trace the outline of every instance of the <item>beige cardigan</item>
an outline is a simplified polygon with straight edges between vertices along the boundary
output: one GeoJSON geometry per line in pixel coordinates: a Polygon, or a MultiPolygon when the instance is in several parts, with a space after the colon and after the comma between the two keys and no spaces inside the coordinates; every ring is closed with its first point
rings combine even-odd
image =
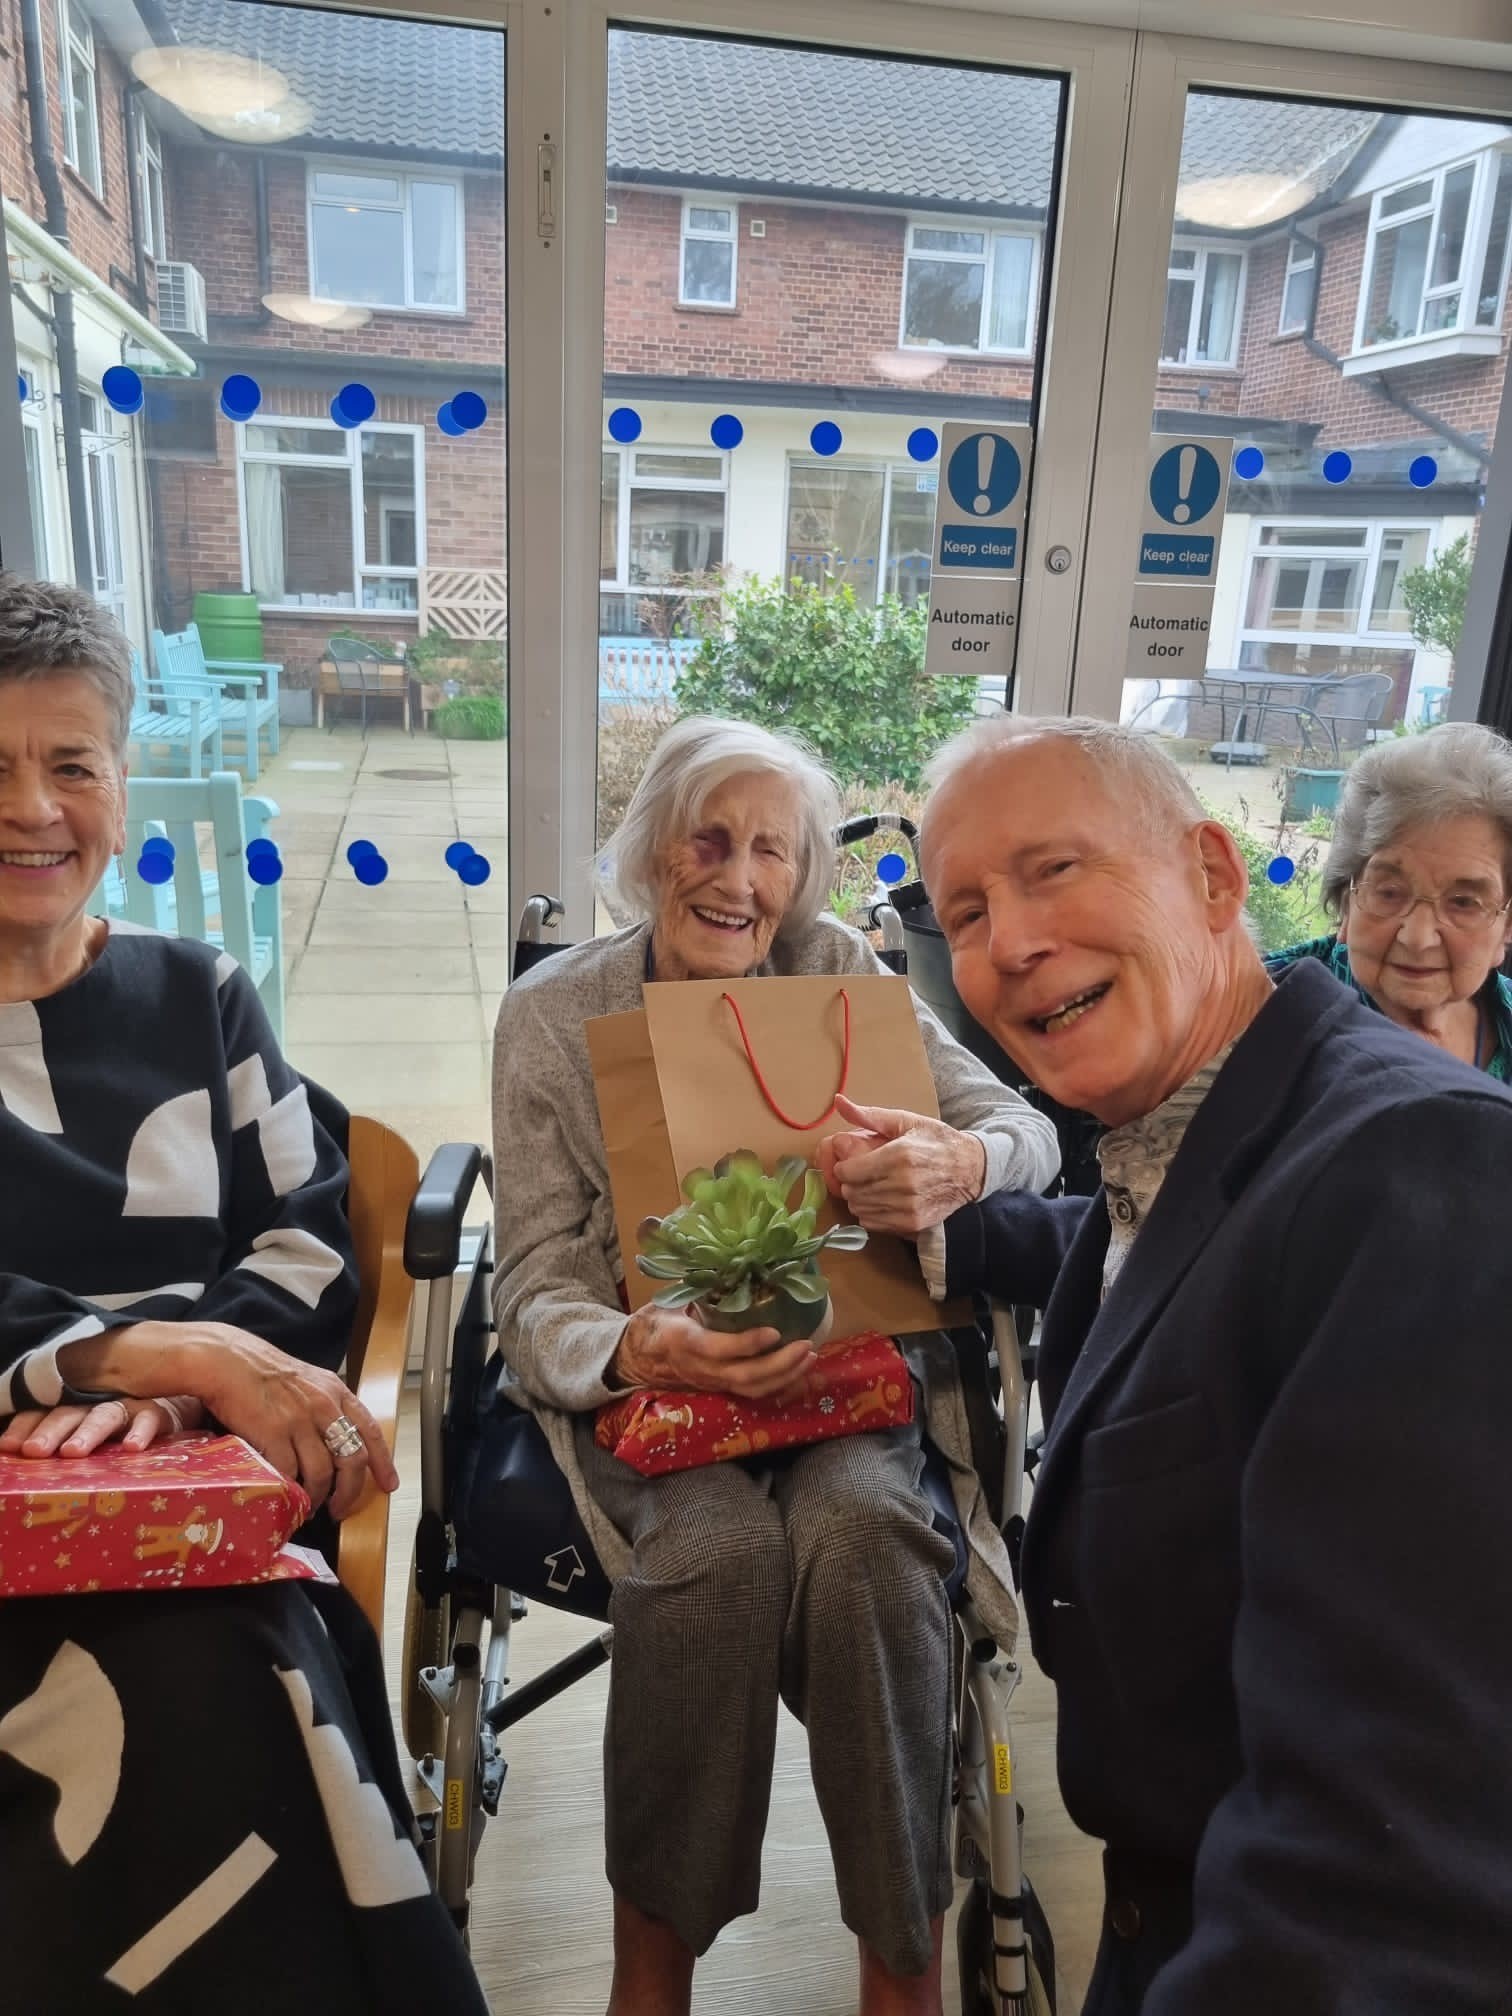
{"type": "MultiPolygon", "coordinates": [[[[613,1580],[629,1570],[627,1543],[589,1497],[576,1458],[571,1417],[615,1398],[603,1380],[626,1323],[617,1290],[622,1271],[584,1021],[641,1006],[650,925],[643,923],[555,954],[512,985],[503,997],[496,1028],[493,1066],[497,1241],[494,1307],[503,1354],[547,1434],[605,1570],[613,1580]]],[[[979,1134],[988,1153],[985,1195],[1002,1188],[1043,1189],[1057,1172],[1058,1152],[1053,1126],[953,1040],[929,1010],[915,1001],[942,1115],[950,1125],[979,1134]]],[[[950,1463],[954,1492],[972,1554],[967,1584],[984,1618],[1006,1647],[1013,1643],[1017,1622],[1005,1549],[971,1464],[969,1428],[953,1348],[942,1332],[909,1339],[909,1360],[923,1383],[928,1434],[950,1463]]],[[[776,974],[871,973],[883,970],[862,935],[826,914],[799,938],[778,941],[760,972],[776,974]]]]}

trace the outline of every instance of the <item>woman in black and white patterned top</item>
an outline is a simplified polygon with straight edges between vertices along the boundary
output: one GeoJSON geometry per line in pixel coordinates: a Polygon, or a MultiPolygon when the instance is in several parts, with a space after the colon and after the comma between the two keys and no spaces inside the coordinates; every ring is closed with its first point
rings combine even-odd
{"type": "MultiPolygon", "coordinates": [[[[124,747],[132,697],[128,646],[88,596],[0,574],[0,1459],[82,1455],[115,1438],[137,1449],[178,1427],[210,1422],[242,1436],[338,1519],[354,1507],[368,1474],[386,1491],[398,1481],[380,1430],[339,1377],[356,1298],[343,1153],[283,1057],[247,974],[216,948],[86,916],[87,900],[124,840],[124,747]]],[[[289,1983],[338,2012],[483,2007],[459,1942],[424,1880],[389,1725],[377,1645],[355,1604],[337,1587],[289,1583],[220,1591],[66,1595],[7,1603],[0,1639],[0,1923],[8,1992],[29,2016],[114,2008],[124,1988],[143,2010],[263,2011],[289,1983]]]]}

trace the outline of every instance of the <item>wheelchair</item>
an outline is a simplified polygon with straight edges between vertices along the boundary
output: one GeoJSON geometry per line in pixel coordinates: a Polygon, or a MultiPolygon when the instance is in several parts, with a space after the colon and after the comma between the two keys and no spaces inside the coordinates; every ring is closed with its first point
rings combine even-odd
{"type": "MultiPolygon", "coordinates": [[[[477,1145],[449,1144],[436,1150],[411,1203],[403,1248],[406,1272],[427,1288],[421,1387],[421,1500],[405,1619],[402,1689],[403,1736],[435,1809],[419,1818],[428,1875],[465,1938],[476,1858],[486,1822],[498,1812],[508,1769],[503,1746],[509,1730],[612,1658],[611,1589],[538,1422],[510,1397],[511,1375],[493,1344],[490,1229],[463,1263],[464,1219],[478,1179],[492,1192],[491,1159],[477,1145]],[[522,1684],[511,1684],[510,1637],[534,1601],[601,1626],[554,1666],[522,1684]]],[[[943,1459],[927,1445],[923,1487],[957,1555],[948,1583],[958,1654],[955,1724],[955,1870],[971,1884],[956,1920],[962,2016],[1055,2016],[1055,1965],[1051,1930],[1022,1864],[1023,1809],[1015,1794],[1011,1706],[1021,1668],[994,1640],[964,1590],[967,1557],[943,1459]]],[[[976,1463],[1017,1570],[1033,1361],[1020,1347],[1021,1315],[995,1306],[971,1330],[955,1333],[976,1463]]],[[[526,905],[514,958],[514,977],[563,947],[548,935],[563,914],[555,899],[537,895],[526,905]]],[[[887,965],[904,968],[897,918],[877,906],[887,965]]]]}

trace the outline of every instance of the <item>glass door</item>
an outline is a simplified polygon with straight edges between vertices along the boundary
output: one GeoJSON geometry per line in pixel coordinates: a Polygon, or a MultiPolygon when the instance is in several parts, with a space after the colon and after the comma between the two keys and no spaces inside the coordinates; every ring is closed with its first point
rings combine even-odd
{"type": "MultiPolygon", "coordinates": [[[[1110,128],[1122,117],[1128,40],[989,30],[995,61],[888,53],[606,24],[603,246],[603,372],[597,411],[600,478],[596,655],[596,842],[613,834],[659,734],[682,711],[783,723],[805,735],[839,776],[847,811],[919,813],[923,767],[939,743],[978,712],[1007,704],[1063,706],[1069,683],[1093,409],[1072,390],[1111,247],[1088,222],[1066,255],[1062,227],[1080,188],[1082,217],[1111,216],[1120,157],[1110,128]],[[949,421],[1033,429],[1017,668],[1010,677],[930,676],[924,670],[942,427],[949,421]],[[825,118],[773,122],[776,104],[825,106],[825,118]]],[[[858,913],[873,887],[880,837],[866,858],[843,861],[833,898],[842,914],[858,913]]],[[[597,928],[625,921],[611,891],[598,891],[597,928]]]]}
{"type": "Polygon", "coordinates": [[[1318,59],[1300,76],[1294,60],[1146,37],[1139,68],[1103,408],[1091,562],[1118,590],[1084,605],[1076,703],[1160,737],[1246,850],[1257,892],[1251,907],[1268,950],[1324,931],[1316,879],[1341,778],[1358,752],[1380,736],[1416,733],[1453,713],[1474,718],[1480,663],[1464,624],[1476,569],[1499,576],[1507,554],[1482,547],[1481,513],[1502,427],[1512,331],[1512,87],[1506,79],[1318,59]]]}
{"type": "MultiPolygon", "coordinates": [[[[256,732],[239,701],[223,707],[223,752],[252,800],[271,802],[280,878],[255,889],[255,976],[293,1062],[348,1103],[396,1125],[424,1157],[439,1140],[488,1138],[488,1039],[508,968],[506,668],[508,637],[505,417],[505,43],[500,31],[292,6],[164,0],[147,39],[94,9],[92,94],[81,100],[47,50],[43,81],[56,121],[96,170],[104,208],[68,179],[69,244],[57,241],[22,115],[1,136],[11,288],[5,307],[18,354],[28,513],[39,572],[75,573],[127,631],[150,676],[172,671],[153,641],[197,625],[207,658],[261,664],[256,732]]],[[[186,773],[187,749],[153,734],[148,718],[129,753],[134,775],[186,773]]]]}

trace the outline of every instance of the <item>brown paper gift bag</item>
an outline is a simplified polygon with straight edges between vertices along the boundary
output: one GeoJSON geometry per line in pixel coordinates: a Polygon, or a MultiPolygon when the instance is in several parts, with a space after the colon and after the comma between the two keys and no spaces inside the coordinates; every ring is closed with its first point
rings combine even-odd
{"type": "MultiPolygon", "coordinates": [[[[777,1107],[791,1119],[807,1122],[830,1109],[842,1073],[846,1001],[850,1012],[850,1056],[846,1093],[860,1102],[939,1115],[935,1092],[907,981],[893,976],[819,976],[646,984],[644,1011],[599,1018],[586,1024],[631,1309],[644,1305],[656,1286],[634,1267],[635,1229],[643,1215],[661,1215],[679,1204],[681,1175],[740,1147],[752,1148],[769,1167],[785,1153],[813,1160],[820,1140],[848,1124],[834,1114],[813,1127],[785,1125],[762,1092],[726,994],[738,1004],[751,1048],[777,1107]]],[[[874,1234],[860,1253],[825,1253],[822,1265],[832,1289],[835,1336],[868,1330],[901,1335],[966,1320],[960,1306],[931,1302],[911,1243],[874,1234]]],[[[842,1205],[828,1205],[820,1224],[850,1217],[842,1205]]]]}

